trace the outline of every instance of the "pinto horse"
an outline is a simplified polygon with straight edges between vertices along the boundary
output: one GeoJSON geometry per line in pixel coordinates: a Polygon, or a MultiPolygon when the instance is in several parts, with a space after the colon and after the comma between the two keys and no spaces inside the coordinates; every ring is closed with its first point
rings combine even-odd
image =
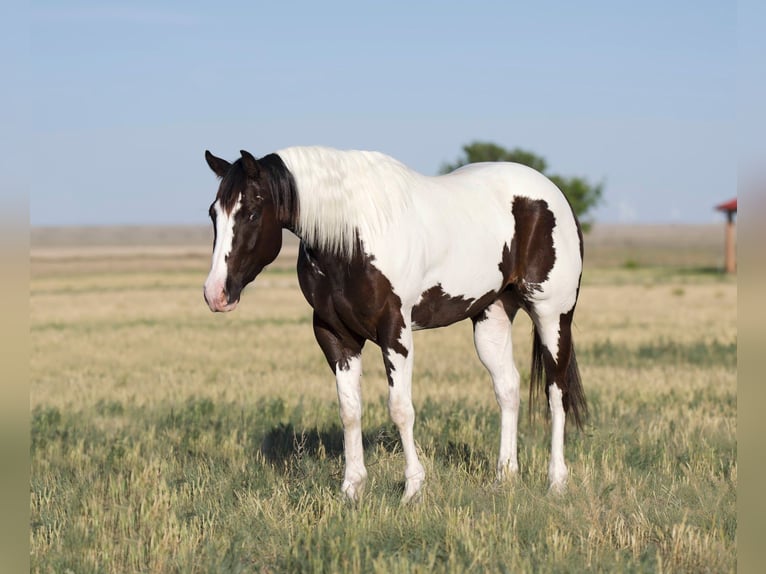
{"type": "Polygon", "coordinates": [[[411,396],[413,365],[413,331],[446,326],[465,319],[472,319],[477,355],[490,374],[501,415],[497,478],[504,481],[518,472],[517,441],[520,377],[512,357],[511,324],[519,308],[528,313],[534,323],[531,398],[544,386],[550,409],[552,429],[549,483],[552,492],[564,489],[568,473],[564,457],[564,431],[567,412],[580,427],[587,410],[573,347],[571,327],[579,290],[583,257],[582,230],[566,198],[551,181],[531,168],[515,163],[484,163],[467,165],[447,175],[429,177],[418,174],[392,158],[377,152],[335,150],[321,147],[292,147],[257,159],[245,150],[233,164],[206,151],[207,164],[222,181],[209,211],[215,235],[211,269],[204,285],[204,297],[212,312],[231,311],[237,306],[243,288],[279,255],[284,228],[301,238],[297,269],[301,290],[313,310],[313,329],[317,341],[335,375],[344,435],[345,470],[341,490],[351,500],[359,500],[366,481],[362,439],[361,350],[368,339],[380,346],[389,384],[389,412],[400,433],[405,461],[404,503],[418,494],[426,476],[413,439],[414,412],[411,396]]]}

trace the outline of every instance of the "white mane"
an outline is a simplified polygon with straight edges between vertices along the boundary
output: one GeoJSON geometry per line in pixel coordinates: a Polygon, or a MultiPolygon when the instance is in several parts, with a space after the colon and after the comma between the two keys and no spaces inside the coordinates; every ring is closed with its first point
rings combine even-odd
{"type": "Polygon", "coordinates": [[[394,159],[381,153],[365,151],[343,151],[321,147],[291,147],[277,152],[295,179],[299,206],[297,233],[308,245],[348,257],[354,253],[356,232],[362,240],[379,236],[393,220],[402,214],[411,203],[411,192],[414,181],[419,175],[394,159]]]}

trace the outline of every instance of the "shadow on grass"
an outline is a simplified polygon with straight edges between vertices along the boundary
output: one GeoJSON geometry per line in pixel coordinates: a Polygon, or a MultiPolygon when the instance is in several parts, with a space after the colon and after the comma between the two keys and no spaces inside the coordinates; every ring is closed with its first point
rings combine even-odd
{"type": "MultiPolygon", "coordinates": [[[[283,466],[291,461],[307,457],[316,459],[325,457],[338,458],[343,454],[343,446],[344,442],[343,431],[338,425],[333,425],[328,429],[313,428],[298,430],[290,423],[280,423],[269,430],[263,438],[260,449],[266,460],[276,466],[283,466]]],[[[366,451],[373,447],[380,446],[388,452],[395,452],[399,447],[399,438],[389,427],[380,427],[363,433],[363,447],[366,451]]]]}
{"type": "MultiPolygon", "coordinates": [[[[266,460],[276,468],[290,469],[293,463],[307,458],[317,460],[324,458],[342,458],[344,439],[342,429],[337,425],[333,425],[328,429],[313,428],[298,430],[290,423],[280,423],[269,430],[261,441],[260,450],[266,460]]],[[[482,448],[477,449],[467,443],[444,440],[434,442],[433,452],[422,453],[448,466],[464,467],[468,472],[480,474],[489,472],[491,464],[486,452],[482,448]]],[[[388,453],[395,453],[401,451],[401,445],[397,430],[390,426],[382,426],[362,433],[363,447],[365,451],[381,448],[388,453]]]]}

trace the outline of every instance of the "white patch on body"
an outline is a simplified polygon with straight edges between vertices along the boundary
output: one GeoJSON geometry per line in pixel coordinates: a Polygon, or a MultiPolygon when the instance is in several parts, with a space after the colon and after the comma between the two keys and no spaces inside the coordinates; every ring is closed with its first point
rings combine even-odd
{"type": "Polygon", "coordinates": [[[210,271],[204,285],[205,297],[211,309],[215,311],[229,310],[234,306],[228,306],[226,299],[225,288],[228,271],[227,264],[227,258],[231,252],[234,235],[234,217],[241,207],[241,193],[230,213],[226,213],[217,199],[213,206],[216,216],[216,241],[213,252],[210,271]]]}

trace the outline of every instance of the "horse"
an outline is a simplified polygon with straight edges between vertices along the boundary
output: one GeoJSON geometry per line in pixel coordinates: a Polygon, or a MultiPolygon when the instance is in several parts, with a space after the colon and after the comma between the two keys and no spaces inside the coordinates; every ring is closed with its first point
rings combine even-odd
{"type": "Polygon", "coordinates": [[[423,176],[381,152],[345,151],[322,147],[291,147],[257,158],[243,149],[232,163],[205,152],[206,162],[220,180],[216,197],[208,210],[215,230],[211,268],[204,284],[204,298],[212,312],[227,312],[237,308],[242,291],[280,253],[284,228],[301,238],[296,270],[303,295],[313,310],[313,331],[318,344],[334,374],[343,429],[345,466],[341,492],[354,502],[361,498],[366,482],[362,434],[361,352],[368,339],[380,347],[389,387],[388,410],[400,434],[405,463],[404,504],[419,495],[426,476],[413,437],[415,414],[411,397],[414,350],[412,331],[444,327],[469,318],[473,323],[473,337],[479,359],[489,373],[501,414],[499,452],[496,469],[498,482],[510,479],[518,472],[517,441],[520,377],[513,358],[511,326],[518,309],[524,309],[534,324],[530,401],[544,388],[550,411],[551,428],[549,492],[561,493],[569,476],[564,456],[564,433],[567,413],[581,429],[587,406],[574,351],[571,328],[582,275],[583,243],[581,227],[566,197],[546,176],[524,165],[505,162],[472,163],[443,176],[423,176]]]}

